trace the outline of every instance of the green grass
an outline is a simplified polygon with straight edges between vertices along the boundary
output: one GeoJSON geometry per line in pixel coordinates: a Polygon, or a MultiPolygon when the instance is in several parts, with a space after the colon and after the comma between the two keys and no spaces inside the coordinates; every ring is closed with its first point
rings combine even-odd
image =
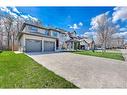
{"type": "Polygon", "coordinates": [[[2,51],[4,52],[0,53],[0,88],[77,88],[76,86],[66,80],[62,78],[50,71],[45,68],[41,65],[36,62],[24,54],[16,54],[12,52],[8,51],[2,51]]]}
{"type": "Polygon", "coordinates": [[[88,51],[75,51],[77,52],[72,52],[76,54],[87,55],[92,56],[101,57],[113,59],[120,60],[124,61],[124,56],[123,58],[122,53],[118,53],[110,52],[100,52],[94,51],[96,52],[88,51]]]}

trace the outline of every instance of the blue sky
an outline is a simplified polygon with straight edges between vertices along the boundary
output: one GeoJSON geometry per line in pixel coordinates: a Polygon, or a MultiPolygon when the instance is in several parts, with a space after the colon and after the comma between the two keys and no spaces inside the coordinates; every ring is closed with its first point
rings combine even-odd
{"type": "Polygon", "coordinates": [[[117,26],[118,30],[115,35],[117,36],[121,36],[126,38],[127,41],[127,7],[66,7],[36,7],[38,6],[27,7],[21,6],[23,7],[7,6],[9,7],[4,6],[6,7],[0,7],[0,13],[7,14],[8,14],[12,17],[16,19],[18,18],[16,17],[20,17],[27,20],[34,21],[41,20],[43,26],[51,26],[63,29],[71,32],[72,31],[76,30],[78,36],[79,35],[86,35],[91,36],[91,35],[95,36],[96,35],[95,31],[92,31],[88,29],[94,26],[96,26],[97,21],[101,21],[101,19],[100,19],[102,15],[107,14],[108,18],[107,20],[110,18],[113,24],[114,22],[115,26],[116,28],[117,26]],[[92,26],[89,24],[94,23],[94,25],[92,26]]]}
{"type": "Polygon", "coordinates": [[[74,30],[69,27],[69,26],[74,24],[79,25],[77,24],[82,23],[82,25],[78,28],[80,29],[76,29],[76,30],[79,35],[81,34],[85,34],[83,33],[89,31],[91,19],[92,18],[100,14],[104,13],[108,11],[112,12],[114,7],[16,7],[21,13],[22,11],[22,14],[28,15],[28,14],[41,20],[43,24],[43,25],[47,26],[48,25],[60,28],[71,31],[72,30],[74,30]]]}

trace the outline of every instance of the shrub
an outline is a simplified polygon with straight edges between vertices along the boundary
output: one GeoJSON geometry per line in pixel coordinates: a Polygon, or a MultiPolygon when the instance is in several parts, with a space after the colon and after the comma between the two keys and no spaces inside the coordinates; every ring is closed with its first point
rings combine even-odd
{"type": "Polygon", "coordinates": [[[2,53],[2,50],[0,50],[0,53],[2,53]]]}

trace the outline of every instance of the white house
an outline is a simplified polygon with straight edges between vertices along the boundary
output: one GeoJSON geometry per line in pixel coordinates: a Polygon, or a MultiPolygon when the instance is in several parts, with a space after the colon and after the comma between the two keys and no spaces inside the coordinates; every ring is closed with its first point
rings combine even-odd
{"type": "Polygon", "coordinates": [[[87,37],[84,37],[80,39],[80,43],[81,49],[85,50],[89,50],[94,48],[94,40],[87,37]]]}
{"type": "Polygon", "coordinates": [[[24,52],[53,52],[58,50],[59,51],[63,49],[63,47],[66,37],[66,32],[64,30],[58,29],[50,28],[39,26],[34,25],[26,23],[24,23],[22,28],[21,31],[20,33],[19,31],[17,38],[18,36],[19,46],[19,51],[24,52]]]}

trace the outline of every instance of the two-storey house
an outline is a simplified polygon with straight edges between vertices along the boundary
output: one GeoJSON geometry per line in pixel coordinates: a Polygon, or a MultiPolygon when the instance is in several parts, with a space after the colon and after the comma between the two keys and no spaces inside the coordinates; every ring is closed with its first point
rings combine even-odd
{"type": "Polygon", "coordinates": [[[66,32],[63,30],[55,28],[50,28],[41,26],[31,25],[33,24],[24,23],[21,30],[18,34],[19,47],[19,51],[24,52],[50,52],[59,51],[63,49],[63,46],[65,42],[66,38],[66,32]]]}

